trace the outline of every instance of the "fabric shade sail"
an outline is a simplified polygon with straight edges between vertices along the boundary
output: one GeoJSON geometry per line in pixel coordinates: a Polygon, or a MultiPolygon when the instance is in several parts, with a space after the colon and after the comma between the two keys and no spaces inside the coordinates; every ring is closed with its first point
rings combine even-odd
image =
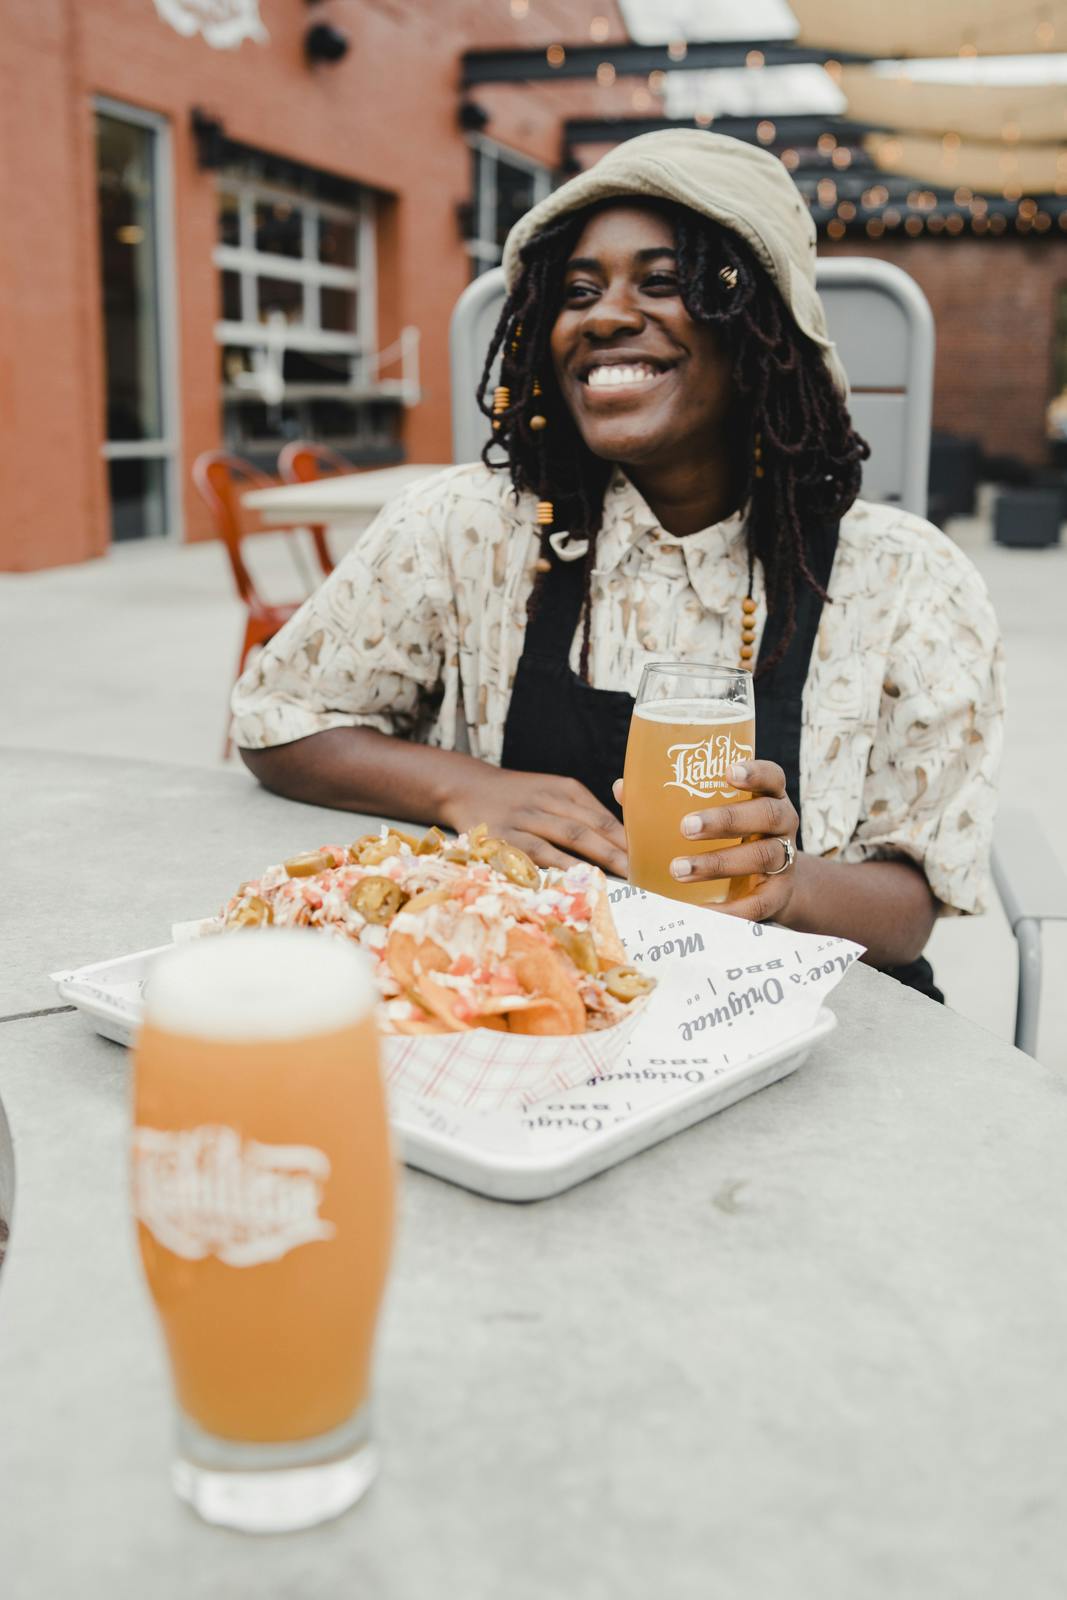
{"type": "Polygon", "coordinates": [[[912,79],[904,72],[897,74],[878,73],[864,67],[844,67],[838,81],[848,103],[848,117],[905,133],[958,135],[963,139],[1017,143],[1067,142],[1067,84],[961,84],[912,79]]]}
{"type": "Polygon", "coordinates": [[[789,0],[800,28],[795,43],[885,58],[957,56],[961,54],[1000,55],[1067,50],[1067,0],[1048,0],[1043,5],[1023,0],[895,0],[889,5],[862,4],[854,0],[789,0]]]}
{"type": "Polygon", "coordinates": [[[863,142],[880,172],[913,179],[938,188],[967,187],[980,194],[1067,194],[1067,149],[1053,144],[1011,143],[962,139],[948,145],[936,135],[894,133],[886,136],[875,134],[866,136],[863,142]]]}

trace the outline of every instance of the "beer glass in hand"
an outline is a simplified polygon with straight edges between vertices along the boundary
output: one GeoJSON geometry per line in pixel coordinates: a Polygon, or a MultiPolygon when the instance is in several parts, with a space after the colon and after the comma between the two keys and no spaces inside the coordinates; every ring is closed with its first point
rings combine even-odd
{"type": "Polygon", "coordinates": [[[683,848],[687,855],[728,848],[740,839],[719,839],[700,844],[684,839],[679,826],[684,815],[718,805],[749,800],[749,793],[735,789],[726,775],[733,762],[753,759],[755,744],[754,698],[752,674],[744,670],[684,663],[655,663],[644,668],[632,718],[625,759],[623,801],[631,883],[669,898],[707,904],[737,898],[749,891],[750,877],[683,883],[670,874],[670,862],[683,848]]]}
{"type": "Polygon", "coordinates": [[[346,1509],[364,1492],[377,1469],[368,1416],[369,1375],[375,1327],[389,1259],[393,1218],[394,1170],[380,1067],[373,983],[362,957],[350,945],[318,933],[264,929],[226,934],[179,947],[151,971],[134,1067],[133,1203],[145,1273],[166,1335],[179,1408],[174,1487],[206,1520],[251,1531],[273,1532],[311,1525],[346,1509]]]}

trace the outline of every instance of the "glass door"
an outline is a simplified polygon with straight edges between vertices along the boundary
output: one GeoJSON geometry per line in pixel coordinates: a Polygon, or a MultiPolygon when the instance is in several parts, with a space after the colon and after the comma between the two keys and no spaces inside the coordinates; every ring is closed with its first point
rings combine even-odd
{"type": "Polygon", "coordinates": [[[169,225],[169,168],[166,124],[161,118],[111,102],[99,101],[96,110],[97,197],[106,386],[106,439],[102,451],[108,466],[112,538],[116,541],[166,536],[177,532],[176,413],[172,335],[172,244],[169,225]]]}

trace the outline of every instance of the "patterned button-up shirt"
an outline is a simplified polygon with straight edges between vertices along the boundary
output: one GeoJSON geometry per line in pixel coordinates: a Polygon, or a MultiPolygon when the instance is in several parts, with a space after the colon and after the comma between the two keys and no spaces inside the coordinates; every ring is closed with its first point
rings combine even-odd
{"type": "MultiPolygon", "coordinates": [[[[981,578],[963,553],[937,528],[897,508],[858,500],[841,521],[837,556],[803,695],[801,803],[806,851],[851,863],[902,855],[922,865],[933,893],[946,909],[968,912],[984,908],[1004,702],[1002,656],[996,620],[981,578]]],[[[339,726],[364,726],[499,763],[538,549],[532,496],[515,497],[505,474],[466,464],[419,483],[387,506],[333,573],[244,673],[234,692],[235,737],[244,748],[271,747],[339,726]]],[[[737,664],[748,568],[741,514],[683,538],[668,534],[628,478],[618,471],[608,489],[593,578],[589,678],[594,687],[635,690],[645,663],[673,659],[737,664]]],[[[760,622],[766,613],[759,567],[754,590],[760,622]]],[[[577,669],[580,640],[576,634],[571,663],[577,669]]]]}

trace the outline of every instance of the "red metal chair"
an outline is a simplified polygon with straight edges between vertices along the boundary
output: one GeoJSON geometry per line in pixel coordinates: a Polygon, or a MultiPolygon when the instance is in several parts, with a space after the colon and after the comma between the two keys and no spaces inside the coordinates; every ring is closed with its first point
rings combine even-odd
{"type": "MultiPolygon", "coordinates": [[[[275,481],[241,458],[221,451],[202,453],[193,464],[192,473],[195,486],[210,510],[217,535],[224,544],[238,593],[247,610],[246,625],[235,679],[241,675],[251,651],[266,644],[304,603],[303,599],[288,603],[269,602],[260,595],[242,553],[242,540],[256,525],[255,518],[242,507],[241,496],[252,489],[276,487],[275,481]]],[[[281,532],[304,531],[301,524],[269,530],[281,532]]],[[[229,756],[231,741],[228,722],[223,759],[229,756]]]]}
{"type": "MultiPolygon", "coordinates": [[[[311,482],[326,477],[348,475],[356,470],[351,462],[328,446],[305,440],[296,440],[286,445],[280,453],[278,464],[280,475],[285,483],[311,482]]],[[[327,544],[325,527],[313,525],[310,530],[323,573],[328,575],[333,565],[327,544]]]]}

